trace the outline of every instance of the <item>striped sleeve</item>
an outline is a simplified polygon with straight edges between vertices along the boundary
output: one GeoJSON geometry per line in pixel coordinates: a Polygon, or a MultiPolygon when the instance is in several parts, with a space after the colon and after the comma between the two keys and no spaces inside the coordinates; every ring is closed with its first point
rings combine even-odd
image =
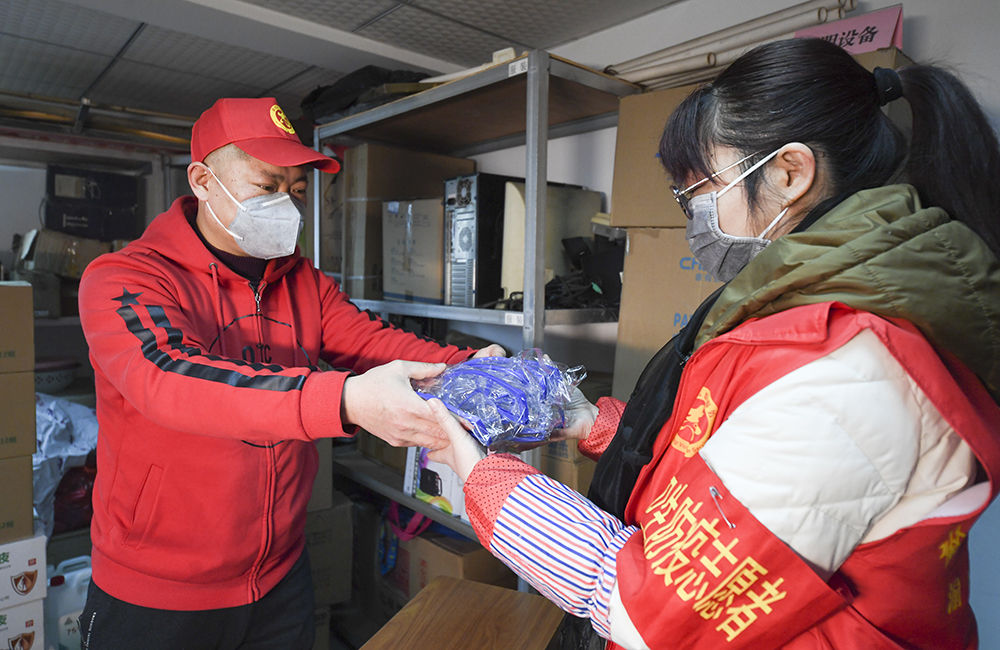
{"type": "MultiPolygon", "coordinates": [[[[610,638],[610,607],[616,580],[616,555],[636,530],[601,510],[578,493],[544,475],[532,472],[530,467],[508,456],[506,460],[497,459],[491,463],[520,464],[526,468],[523,477],[508,494],[493,523],[491,536],[479,535],[491,552],[543,595],[572,615],[589,618],[601,637],[610,638]]],[[[466,484],[467,504],[476,498],[475,476],[481,461],[466,484]]]]}
{"type": "Polygon", "coordinates": [[[587,438],[579,441],[578,448],[584,455],[593,460],[597,460],[607,448],[615,434],[625,408],[625,402],[609,397],[600,397],[596,403],[598,414],[587,438]]]}

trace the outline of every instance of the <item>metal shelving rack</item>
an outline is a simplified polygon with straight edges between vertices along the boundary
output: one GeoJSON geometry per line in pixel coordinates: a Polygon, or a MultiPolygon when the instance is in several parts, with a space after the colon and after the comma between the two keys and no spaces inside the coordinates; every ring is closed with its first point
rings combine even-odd
{"type": "MultiPolygon", "coordinates": [[[[520,312],[386,301],[354,300],[359,307],[384,314],[398,314],[521,327],[524,347],[542,347],[544,324],[576,324],[601,320],[599,309],[544,310],[544,229],[548,140],[617,125],[618,98],[641,91],[640,87],[536,49],[513,60],[354,115],[317,126],[314,131],[314,146],[318,149],[325,140],[345,144],[376,142],[425,151],[464,157],[525,144],[526,237],[523,308],[520,312]]],[[[320,266],[320,225],[322,205],[318,170],[314,177],[313,255],[316,266],[320,266]]]]}

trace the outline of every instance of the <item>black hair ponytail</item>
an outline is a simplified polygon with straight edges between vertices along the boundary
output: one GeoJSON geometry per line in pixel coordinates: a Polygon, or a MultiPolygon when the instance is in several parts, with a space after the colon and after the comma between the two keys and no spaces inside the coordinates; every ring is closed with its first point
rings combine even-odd
{"type": "MultiPolygon", "coordinates": [[[[671,115],[660,142],[660,157],[665,169],[678,183],[703,178],[713,172],[710,154],[716,146],[727,146],[750,158],[744,168],[789,142],[801,142],[811,147],[827,168],[830,195],[843,195],[891,183],[905,168],[905,180],[915,186],[924,204],[939,206],[974,230],[1000,256],[1000,149],[990,124],[967,88],[955,76],[935,67],[914,66],[899,71],[898,80],[893,72],[870,73],[841,48],[821,39],[791,39],[761,45],[739,57],[711,83],[694,91],[671,115]],[[885,102],[899,96],[900,89],[914,112],[912,146],[908,149],[906,139],[880,108],[885,102]]],[[[757,203],[761,175],[750,175],[744,180],[751,209],[757,203]]]]}
{"type": "Polygon", "coordinates": [[[924,204],[942,207],[953,218],[969,225],[1000,257],[1000,148],[997,137],[983,111],[966,86],[952,74],[940,68],[922,65],[916,65],[899,70],[904,96],[911,107],[913,128],[909,156],[906,165],[906,179],[917,188],[924,204]]]}

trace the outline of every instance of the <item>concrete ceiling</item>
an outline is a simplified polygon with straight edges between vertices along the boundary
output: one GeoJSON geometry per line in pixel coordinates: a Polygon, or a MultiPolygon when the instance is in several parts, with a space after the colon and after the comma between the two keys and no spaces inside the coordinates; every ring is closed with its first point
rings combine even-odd
{"type": "Polygon", "coordinates": [[[0,124],[28,122],[82,134],[124,117],[133,118],[162,133],[183,132],[192,120],[220,96],[275,96],[293,119],[301,119],[300,101],[310,92],[366,65],[436,74],[454,72],[490,61],[493,51],[511,46],[518,52],[536,48],[548,49],[640,16],[677,0],[630,0],[613,4],[604,0],[561,0],[552,2],[465,0],[180,0],[3,0],[0,4],[0,124]]]}

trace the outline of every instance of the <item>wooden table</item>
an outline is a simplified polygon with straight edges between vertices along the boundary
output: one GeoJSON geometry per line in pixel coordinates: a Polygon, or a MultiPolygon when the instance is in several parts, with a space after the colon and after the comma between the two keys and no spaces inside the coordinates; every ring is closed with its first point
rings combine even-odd
{"type": "Polygon", "coordinates": [[[544,650],[564,615],[555,605],[541,596],[462,579],[441,576],[434,579],[391,619],[363,646],[361,650],[384,650],[423,649],[444,650],[493,649],[544,650]]]}

